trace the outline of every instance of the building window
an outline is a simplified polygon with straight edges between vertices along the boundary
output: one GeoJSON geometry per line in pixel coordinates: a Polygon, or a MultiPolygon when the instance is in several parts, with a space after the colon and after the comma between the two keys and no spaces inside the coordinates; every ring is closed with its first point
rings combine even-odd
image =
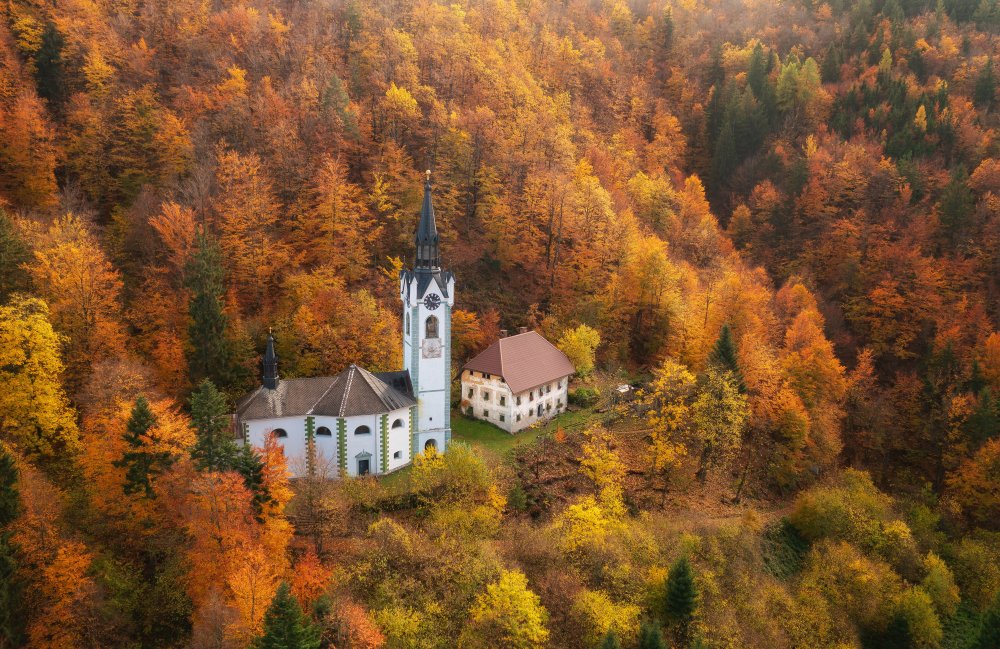
{"type": "Polygon", "coordinates": [[[401,428],[405,425],[401,419],[397,419],[395,420],[394,420],[391,426],[392,429],[401,428]]]}
{"type": "Polygon", "coordinates": [[[490,398],[490,392],[487,390],[483,390],[482,393],[482,400],[486,402],[489,402],[490,398]]]}
{"type": "Polygon", "coordinates": [[[427,318],[425,322],[425,338],[439,338],[438,329],[438,321],[437,317],[432,315],[427,318]]]}
{"type": "Polygon", "coordinates": [[[405,318],[405,334],[408,335],[410,334],[410,315],[407,311],[405,318]]]}
{"type": "Polygon", "coordinates": [[[401,451],[395,451],[393,455],[393,459],[401,459],[401,451]]]}
{"type": "Polygon", "coordinates": [[[371,433],[371,431],[369,427],[365,425],[361,425],[356,428],[354,432],[355,435],[367,435],[371,433]]]}
{"type": "Polygon", "coordinates": [[[468,398],[470,398],[470,399],[474,397],[474,390],[473,388],[469,388],[468,393],[468,398]]]}
{"type": "Polygon", "coordinates": [[[505,420],[505,416],[504,414],[500,414],[499,416],[499,420],[500,422],[504,422],[505,420]]]}
{"type": "Polygon", "coordinates": [[[287,437],[287,433],[284,429],[280,428],[277,428],[272,431],[275,437],[280,438],[285,438],[287,437]]]}
{"type": "Polygon", "coordinates": [[[516,398],[516,405],[520,406],[522,401],[521,402],[521,397],[519,394],[516,398]]]}
{"type": "Polygon", "coordinates": [[[521,415],[519,412],[516,416],[516,421],[519,422],[521,421],[521,415]]]}
{"type": "Polygon", "coordinates": [[[539,403],[537,407],[537,415],[535,416],[541,417],[543,413],[543,404],[539,403]]]}
{"type": "Polygon", "coordinates": [[[331,431],[328,427],[322,426],[315,430],[317,431],[314,433],[318,436],[333,436],[331,431]]]}
{"type": "Polygon", "coordinates": [[[436,442],[434,439],[430,439],[425,443],[424,447],[424,451],[435,450],[436,452],[436,442]]]}
{"type": "Polygon", "coordinates": [[[483,417],[485,418],[489,418],[489,411],[484,409],[483,412],[483,417]]]}
{"type": "Polygon", "coordinates": [[[504,395],[501,395],[499,398],[499,405],[501,406],[505,406],[506,404],[506,400],[504,395]]]}
{"type": "Polygon", "coordinates": [[[529,393],[529,401],[533,401],[534,399],[534,392],[532,391],[530,392],[529,393]]]}

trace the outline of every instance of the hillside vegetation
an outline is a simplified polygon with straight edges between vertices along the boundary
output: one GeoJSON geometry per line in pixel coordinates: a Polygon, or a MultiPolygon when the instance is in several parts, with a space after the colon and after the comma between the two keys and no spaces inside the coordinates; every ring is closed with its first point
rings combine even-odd
{"type": "Polygon", "coordinates": [[[632,0],[411,0],[7,0],[0,24],[0,647],[368,648],[894,647],[996,649],[1000,644],[1000,10],[997,0],[632,0]],[[444,263],[458,278],[452,337],[456,366],[510,328],[532,326],[573,354],[581,371],[574,399],[599,405],[510,446],[470,437],[391,480],[289,481],[280,445],[237,449],[225,415],[258,378],[265,336],[274,331],[283,377],[328,375],[356,362],[376,372],[401,367],[397,271],[410,263],[426,169],[431,172],[444,263]],[[610,403],[608,385],[638,385],[634,399],[610,403]]]}

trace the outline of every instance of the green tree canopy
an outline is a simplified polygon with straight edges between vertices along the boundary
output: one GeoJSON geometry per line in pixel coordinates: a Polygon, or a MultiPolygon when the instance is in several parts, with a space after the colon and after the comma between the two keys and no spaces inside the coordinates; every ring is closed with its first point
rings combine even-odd
{"type": "Polygon", "coordinates": [[[292,594],[288,583],[282,582],[264,615],[263,634],[252,643],[252,649],[319,649],[321,642],[321,631],[303,612],[298,601],[292,594]]]}

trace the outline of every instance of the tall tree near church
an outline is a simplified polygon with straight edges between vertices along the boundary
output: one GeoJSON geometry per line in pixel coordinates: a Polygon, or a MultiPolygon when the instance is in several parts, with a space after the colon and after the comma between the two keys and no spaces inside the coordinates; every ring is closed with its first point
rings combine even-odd
{"type": "Polygon", "coordinates": [[[236,350],[230,337],[228,317],[223,308],[224,281],[225,277],[220,248],[212,237],[203,231],[196,235],[195,248],[186,266],[186,284],[191,293],[189,305],[189,340],[187,355],[190,380],[197,384],[206,378],[223,387],[230,387],[239,379],[240,371],[236,364],[236,350]]]}
{"type": "Polygon", "coordinates": [[[247,313],[255,313],[269,304],[279,275],[285,267],[288,257],[286,246],[278,240],[275,229],[280,210],[271,182],[262,166],[260,158],[255,154],[242,154],[221,147],[217,153],[218,163],[216,178],[219,186],[214,205],[218,218],[218,228],[221,233],[220,243],[241,308],[247,313]]]}
{"type": "Polygon", "coordinates": [[[329,266],[349,282],[356,282],[365,275],[370,267],[372,245],[379,233],[372,218],[362,190],[347,180],[347,167],[338,160],[327,158],[310,186],[304,194],[298,216],[295,221],[296,254],[309,266],[329,266]]]}
{"type": "Polygon", "coordinates": [[[122,458],[115,462],[116,466],[127,469],[123,489],[126,494],[140,493],[147,498],[154,498],[153,481],[154,477],[163,470],[170,460],[169,454],[162,451],[155,451],[150,448],[150,432],[157,424],[157,419],[151,409],[147,399],[140,395],[136,400],[123,437],[127,446],[122,458]]]}
{"type": "Polygon", "coordinates": [[[271,603],[264,616],[264,633],[253,642],[252,649],[319,649],[321,642],[321,631],[302,611],[299,603],[291,592],[290,586],[284,581],[278,588],[271,603]]]}
{"type": "Polygon", "coordinates": [[[236,467],[239,452],[231,434],[231,424],[228,414],[228,405],[225,397],[207,377],[199,385],[190,398],[191,416],[196,435],[196,441],[191,451],[191,455],[197,468],[206,471],[224,471],[236,467]]]}

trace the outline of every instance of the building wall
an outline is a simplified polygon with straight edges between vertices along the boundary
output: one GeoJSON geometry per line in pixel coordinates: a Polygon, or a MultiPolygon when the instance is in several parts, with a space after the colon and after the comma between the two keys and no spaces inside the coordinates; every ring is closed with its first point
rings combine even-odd
{"type": "Polygon", "coordinates": [[[347,475],[358,476],[359,459],[368,458],[370,473],[377,475],[395,470],[411,462],[411,421],[408,407],[390,413],[349,417],[307,416],[252,420],[244,422],[246,441],[255,446],[262,446],[266,435],[277,429],[283,429],[287,435],[276,440],[283,446],[291,474],[296,477],[306,477],[307,443],[306,439],[307,419],[312,419],[315,446],[317,475],[333,478],[338,477],[341,467],[347,475]],[[367,426],[370,432],[361,436],[355,433],[360,426],[367,426]],[[322,435],[317,432],[324,427],[330,430],[331,435],[322,435]],[[396,428],[392,426],[397,420],[401,423],[396,428]],[[386,434],[383,446],[383,430],[386,434]],[[341,451],[341,430],[343,447],[341,451]]]}
{"type": "MultiPolygon", "coordinates": [[[[406,275],[401,280],[400,295],[403,302],[403,347],[404,369],[409,371],[418,405],[417,418],[417,431],[434,433],[438,450],[444,451],[450,438],[451,338],[451,312],[454,302],[454,280],[449,281],[446,299],[440,285],[433,278],[425,292],[425,296],[434,292],[442,297],[441,305],[435,310],[426,309],[422,300],[417,300],[417,279],[415,275],[410,275],[410,287],[406,285],[406,275]],[[425,336],[426,323],[429,316],[435,316],[438,320],[438,339],[430,340],[425,336]],[[407,314],[409,318],[409,331],[407,334],[407,314]]],[[[421,444],[418,452],[424,450],[421,444]]]]}
{"type": "Polygon", "coordinates": [[[569,375],[514,395],[501,377],[467,370],[462,373],[462,396],[461,403],[467,415],[470,407],[474,417],[494,424],[510,433],[515,433],[537,422],[546,420],[564,411],[567,407],[569,375]],[[542,408],[541,416],[537,413],[540,404],[542,408]]]}

